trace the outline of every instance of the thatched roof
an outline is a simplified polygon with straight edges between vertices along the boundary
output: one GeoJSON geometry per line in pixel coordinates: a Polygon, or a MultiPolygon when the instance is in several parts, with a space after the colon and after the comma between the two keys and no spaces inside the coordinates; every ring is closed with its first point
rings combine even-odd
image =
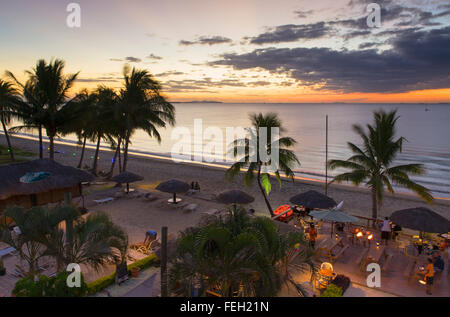
{"type": "Polygon", "coordinates": [[[139,181],[142,181],[144,178],[140,176],[130,172],[127,171],[115,176],[111,179],[111,180],[117,183],[131,183],[139,181]]]}
{"type": "Polygon", "coordinates": [[[0,166],[0,173],[1,177],[0,186],[0,200],[3,200],[13,196],[36,194],[64,188],[70,188],[75,186],[82,182],[92,181],[94,176],[81,170],[71,167],[59,164],[49,159],[41,159],[23,163],[13,164],[2,166],[0,166]],[[30,183],[22,183],[19,179],[28,173],[35,173],[37,172],[46,172],[50,173],[50,176],[42,180],[30,183]]]}
{"type": "Polygon", "coordinates": [[[396,211],[392,214],[390,218],[392,222],[401,226],[402,227],[429,233],[445,233],[450,232],[450,221],[442,216],[431,210],[424,207],[413,208],[400,210],[396,211]]]}
{"type": "Polygon", "coordinates": [[[254,201],[253,197],[240,190],[231,190],[222,193],[218,195],[217,199],[220,203],[227,204],[246,204],[250,203],[254,201]]]}
{"type": "Polygon", "coordinates": [[[314,190],[311,190],[304,193],[299,194],[290,198],[290,202],[297,205],[303,206],[310,209],[326,209],[331,208],[336,206],[336,202],[331,198],[314,190]]]}

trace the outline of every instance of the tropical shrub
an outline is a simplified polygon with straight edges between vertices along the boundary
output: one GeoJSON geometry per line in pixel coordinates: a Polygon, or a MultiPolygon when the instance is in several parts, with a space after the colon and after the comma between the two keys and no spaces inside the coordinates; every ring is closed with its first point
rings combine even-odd
{"type": "Polygon", "coordinates": [[[333,284],[329,284],[327,288],[321,295],[321,297],[342,297],[343,293],[343,290],[339,287],[333,284]]]}
{"type": "MultiPolygon", "coordinates": [[[[87,284],[88,292],[89,295],[93,295],[104,289],[109,286],[114,284],[115,282],[116,273],[115,272],[111,274],[100,278],[95,281],[91,282],[87,284]]],[[[131,275],[131,270],[134,268],[139,268],[143,270],[156,264],[157,264],[158,260],[157,255],[153,254],[147,257],[128,265],[128,274],[131,275]]]]}
{"type": "Polygon", "coordinates": [[[343,294],[347,290],[350,285],[350,278],[344,275],[337,275],[333,281],[331,283],[341,288],[343,294]]]}
{"type": "Polygon", "coordinates": [[[74,287],[72,288],[67,286],[67,280],[69,273],[67,272],[62,272],[53,277],[49,277],[42,275],[36,276],[36,278],[28,277],[24,277],[17,282],[12,292],[17,297],[83,297],[87,295],[88,288],[81,273],[81,283],[80,287],[74,287]]]}
{"type": "Polygon", "coordinates": [[[266,217],[250,218],[244,208],[239,208],[234,212],[232,208],[228,217],[218,217],[202,227],[190,228],[181,233],[177,243],[177,250],[169,274],[169,285],[174,294],[182,296],[191,296],[194,290],[201,296],[206,295],[208,290],[227,296],[276,296],[283,283],[293,283],[289,269],[291,260],[296,256],[296,264],[311,268],[310,253],[298,250],[298,245],[303,245],[305,250],[309,250],[302,234],[295,232],[284,234],[280,233],[276,224],[270,219],[266,217]]]}

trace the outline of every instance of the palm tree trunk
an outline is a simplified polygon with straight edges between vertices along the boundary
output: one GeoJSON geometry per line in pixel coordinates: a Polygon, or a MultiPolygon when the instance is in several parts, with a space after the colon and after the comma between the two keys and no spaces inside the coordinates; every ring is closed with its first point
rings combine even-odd
{"type": "Polygon", "coordinates": [[[10,153],[11,160],[13,161],[15,160],[12,147],[11,144],[8,132],[7,130],[5,121],[3,116],[2,114],[1,120],[5,136],[7,141],[9,153],[10,153]]]}
{"type": "Polygon", "coordinates": [[[124,157],[123,168],[123,172],[125,172],[127,167],[128,159],[128,150],[130,134],[128,130],[127,132],[126,140],[125,144],[124,157]]]}
{"type": "Polygon", "coordinates": [[[95,153],[93,165],[92,172],[95,175],[97,175],[98,158],[99,154],[99,150],[101,139],[101,138],[102,137],[98,136],[97,146],[96,147],[96,151],[95,153]]]}
{"type": "Polygon", "coordinates": [[[372,218],[374,219],[373,222],[373,226],[375,227],[376,223],[377,215],[378,217],[378,213],[377,204],[378,206],[377,200],[376,189],[374,188],[372,188],[372,218]]]}
{"type": "Polygon", "coordinates": [[[122,173],[122,154],[121,156],[122,150],[120,146],[119,149],[118,157],[119,163],[119,173],[122,173]]]}
{"type": "Polygon", "coordinates": [[[266,194],[264,189],[261,183],[261,167],[259,167],[257,179],[258,186],[264,198],[266,204],[272,218],[274,215],[274,213],[269,201],[266,194]]]}
{"type": "Polygon", "coordinates": [[[51,160],[54,160],[54,136],[52,135],[49,136],[50,145],[49,148],[50,146],[50,151],[49,156],[51,160]]]}
{"type": "Polygon", "coordinates": [[[78,165],[77,168],[82,168],[82,163],[84,158],[85,150],[86,142],[87,138],[88,137],[84,136],[82,148],[80,160],[78,165]]]}
{"type": "MultiPolygon", "coordinates": [[[[108,178],[111,178],[113,176],[115,165],[117,158],[118,154],[119,156],[121,143],[121,138],[119,138],[118,141],[117,147],[115,152],[113,160],[111,166],[111,168],[108,174],[108,178]]],[[[119,164],[120,166],[120,161],[119,164]]]]}
{"type": "Polygon", "coordinates": [[[42,127],[40,124],[38,128],[39,136],[39,158],[42,159],[43,159],[43,140],[42,131],[42,127]]]}
{"type": "MultiPolygon", "coordinates": [[[[66,229],[66,260],[71,261],[73,255],[74,231],[74,221],[75,219],[70,216],[68,217],[67,217],[65,221],[66,229]]],[[[70,206],[72,205],[72,196],[70,192],[66,192],[68,193],[64,193],[65,205],[69,207],[70,206]]],[[[69,263],[65,263],[63,264],[67,264],[69,263]]]]}

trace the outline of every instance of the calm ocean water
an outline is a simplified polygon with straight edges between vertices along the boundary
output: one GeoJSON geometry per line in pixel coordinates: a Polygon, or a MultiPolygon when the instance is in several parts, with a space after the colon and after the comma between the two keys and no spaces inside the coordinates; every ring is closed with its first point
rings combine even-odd
{"type": "MultiPolygon", "coordinates": [[[[226,127],[249,127],[248,114],[254,112],[276,112],[282,120],[284,125],[287,130],[286,134],[296,139],[298,143],[295,149],[302,165],[296,169],[296,173],[301,176],[317,179],[324,179],[325,171],[325,116],[329,115],[329,159],[347,159],[351,154],[346,144],[349,141],[360,145],[360,138],[352,131],[352,124],[358,123],[362,125],[372,122],[372,112],[379,109],[389,110],[397,109],[400,116],[397,133],[407,139],[403,151],[398,158],[396,164],[423,163],[427,171],[426,175],[415,177],[415,180],[431,189],[436,196],[450,198],[450,105],[446,104],[303,104],[256,104],[176,103],[176,110],[177,122],[176,127],[184,127],[189,129],[193,135],[194,119],[202,119],[203,129],[210,127],[219,127],[225,136],[226,127]]],[[[135,151],[170,156],[171,148],[180,140],[171,138],[173,128],[169,128],[160,132],[163,140],[161,144],[151,139],[143,132],[139,131],[133,136],[131,149],[135,151]]],[[[204,144],[211,141],[207,139],[193,139],[191,142],[193,151],[194,144],[204,144]]],[[[226,150],[226,141],[224,137],[224,141],[217,145],[226,150]]],[[[68,138],[74,140],[73,136],[68,138]]]]}

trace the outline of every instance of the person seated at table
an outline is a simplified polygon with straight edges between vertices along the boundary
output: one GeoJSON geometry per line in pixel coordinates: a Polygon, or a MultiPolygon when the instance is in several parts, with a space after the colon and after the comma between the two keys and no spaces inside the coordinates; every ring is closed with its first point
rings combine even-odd
{"type": "Polygon", "coordinates": [[[315,228],[314,224],[311,224],[309,229],[308,232],[308,236],[310,245],[312,248],[313,249],[315,248],[315,244],[317,236],[317,232],[315,228]]]}
{"type": "Polygon", "coordinates": [[[445,240],[441,242],[439,246],[439,248],[441,252],[445,252],[445,251],[448,246],[448,244],[445,240]]]}
{"type": "Polygon", "coordinates": [[[399,234],[402,230],[401,226],[397,225],[398,224],[393,224],[392,227],[392,240],[396,241],[398,237],[399,234]]]}
{"type": "Polygon", "coordinates": [[[427,286],[426,288],[426,292],[428,295],[432,295],[433,282],[434,278],[434,269],[433,260],[430,258],[428,258],[428,263],[425,270],[425,274],[424,278],[427,286]]]}
{"type": "Polygon", "coordinates": [[[433,264],[435,272],[442,272],[444,269],[445,264],[443,259],[439,252],[433,252],[432,255],[433,264]]]}
{"type": "Polygon", "coordinates": [[[345,224],[343,223],[336,223],[335,225],[336,231],[340,232],[344,232],[345,224]]]}

